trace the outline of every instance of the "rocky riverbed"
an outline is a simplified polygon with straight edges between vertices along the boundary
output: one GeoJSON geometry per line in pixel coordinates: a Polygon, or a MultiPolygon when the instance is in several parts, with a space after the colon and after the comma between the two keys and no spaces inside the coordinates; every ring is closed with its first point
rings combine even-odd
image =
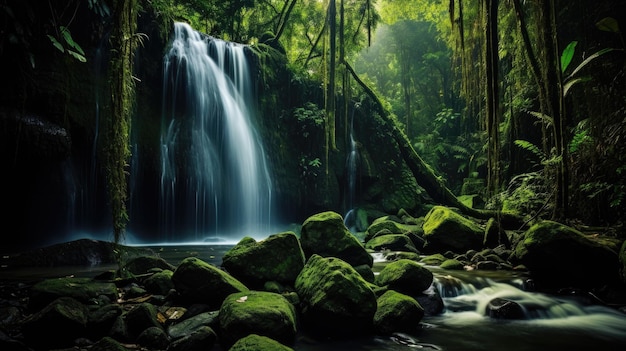
{"type": "MultiPolygon", "coordinates": [[[[476,223],[446,208],[436,207],[423,219],[394,216],[377,219],[358,238],[346,228],[340,214],[325,212],[312,216],[303,223],[299,232],[281,232],[259,241],[246,236],[223,254],[219,263],[191,255],[169,263],[157,251],[92,240],[80,240],[4,257],[2,275],[25,267],[90,266],[111,267],[93,276],[67,276],[43,279],[3,279],[0,284],[0,349],[6,350],[80,349],[91,350],[131,349],[152,350],[290,350],[303,334],[319,340],[356,338],[375,335],[388,337],[416,333],[422,328],[424,318],[439,316],[446,311],[440,285],[437,290],[431,267],[451,271],[518,271],[527,289],[564,293],[620,311],[626,303],[623,281],[619,277],[624,263],[617,252],[625,249],[619,240],[599,240],[557,223],[546,221],[538,223],[521,233],[511,233],[492,223],[476,223]],[[386,264],[374,266],[374,256],[386,264]]],[[[523,320],[529,318],[527,307],[512,299],[495,297],[485,305],[485,315],[497,320],[523,320]]]]}

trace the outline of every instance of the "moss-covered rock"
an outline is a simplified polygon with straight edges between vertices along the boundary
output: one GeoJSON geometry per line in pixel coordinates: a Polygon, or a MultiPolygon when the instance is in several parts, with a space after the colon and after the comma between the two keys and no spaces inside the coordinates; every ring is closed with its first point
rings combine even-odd
{"type": "Polygon", "coordinates": [[[221,332],[220,342],[226,349],[238,340],[251,334],[256,334],[268,337],[287,345],[293,344],[296,332],[296,312],[294,307],[286,298],[279,294],[268,292],[251,291],[232,294],[224,300],[219,312],[219,321],[221,332]]]}
{"type": "Polygon", "coordinates": [[[172,280],[173,272],[172,270],[163,270],[152,275],[144,280],[143,284],[146,290],[152,294],[161,295],[167,295],[170,291],[175,288],[174,284],[172,280]]]}
{"type": "Polygon", "coordinates": [[[77,300],[70,297],[60,297],[49,304],[41,310],[27,318],[23,323],[22,327],[22,331],[26,339],[38,348],[47,349],[63,348],[72,346],[74,339],[82,335],[85,330],[88,320],[88,311],[87,307],[77,300]]]}
{"type": "Polygon", "coordinates": [[[524,235],[524,239],[519,242],[514,251],[514,258],[527,267],[538,285],[548,288],[555,288],[569,286],[584,288],[592,288],[614,283],[618,277],[619,267],[618,254],[607,246],[595,241],[590,237],[571,227],[552,221],[545,220],[538,223],[529,228],[524,235]]]}
{"type": "Polygon", "coordinates": [[[264,240],[257,242],[251,238],[245,238],[224,254],[222,265],[227,272],[253,289],[260,289],[268,281],[273,281],[292,286],[305,263],[304,255],[299,241],[294,232],[285,232],[271,235],[264,240]]]}
{"type": "Polygon", "coordinates": [[[226,297],[233,293],[248,291],[249,289],[242,283],[238,280],[222,270],[199,259],[194,257],[189,257],[181,261],[181,262],[173,273],[172,280],[183,302],[188,304],[197,303],[203,303],[215,308],[219,308],[226,297]]]}
{"type": "Polygon", "coordinates": [[[305,220],[302,226],[300,240],[302,248],[306,257],[308,258],[315,254],[325,257],[336,257],[348,263],[353,266],[357,266],[365,264],[372,266],[374,261],[371,256],[364,247],[350,232],[343,222],[343,218],[337,213],[332,211],[328,211],[311,216],[305,220]]]}
{"type": "Polygon", "coordinates": [[[99,296],[103,295],[113,301],[117,299],[117,287],[112,283],[98,281],[88,278],[83,278],[66,277],[54,279],[46,279],[34,285],[31,289],[31,296],[29,302],[29,309],[37,310],[48,304],[58,298],[63,297],[71,297],[85,304],[89,304],[98,299],[99,296]]]}
{"type": "Polygon", "coordinates": [[[131,307],[133,308],[124,315],[125,325],[130,336],[135,338],[148,328],[155,327],[162,329],[162,327],[157,318],[157,310],[155,306],[149,303],[142,303],[131,307]]]}
{"type": "Polygon", "coordinates": [[[440,266],[442,269],[455,270],[463,270],[464,268],[464,264],[456,259],[448,259],[444,261],[443,261],[440,266]]]}
{"type": "Polygon", "coordinates": [[[182,351],[205,350],[212,350],[217,340],[217,335],[213,329],[207,326],[201,326],[190,333],[183,336],[183,337],[173,340],[167,350],[170,351],[182,351]]]}
{"type": "Polygon", "coordinates": [[[371,328],[374,314],[376,310],[376,296],[369,285],[353,267],[340,259],[331,257],[327,258],[315,254],[310,257],[305,266],[296,280],[295,287],[301,301],[302,323],[311,333],[332,336],[358,334],[368,332],[371,328]]]}
{"type": "Polygon", "coordinates": [[[377,236],[367,242],[365,246],[366,249],[370,249],[376,251],[386,250],[412,252],[419,253],[408,236],[403,234],[389,234],[377,236]]]}
{"type": "Polygon", "coordinates": [[[456,252],[464,252],[470,249],[474,249],[479,250],[483,244],[484,230],[473,221],[464,217],[448,208],[443,206],[434,206],[426,216],[423,227],[424,233],[424,238],[427,242],[426,249],[430,252],[443,252],[449,250],[456,252]]]}
{"type": "Polygon", "coordinates": [[[435,254],[429,255],[421,258],[419,262],[429,266],[440,266],[445,260],[449,259],[442,254],[438,253],[435,254]]]}
{"type": "Polygon", "coordinates": [[[413,298],[407,295],[392,290],[388,290],[377,299],[377,310],[374,317],[374,328],[377,333],[385,335],[395,332],[415,332],[418,328],[420,322],[424,315],[424,310],[420,304],[413,298]]]}
{"type": "Polygon", "coordinates": [[[385,266],[376,277],[375,283],[380,286],[388,286],[388,288],[410,296],[416,296],[422,294],[423,291],[429,288],[433,281],[433,274],[429,270],[413,260],[401,259],[390,263],[385,266]]]}
{"type": "Polygon", "coordinates": [[[257,351],[293,351],[293,349],[280,343],[277,341],[267,337],[254,334],[249,335],[240,339],[234,344],[232,346],[228,351],[248,351],[252,350],[257,351]]]}

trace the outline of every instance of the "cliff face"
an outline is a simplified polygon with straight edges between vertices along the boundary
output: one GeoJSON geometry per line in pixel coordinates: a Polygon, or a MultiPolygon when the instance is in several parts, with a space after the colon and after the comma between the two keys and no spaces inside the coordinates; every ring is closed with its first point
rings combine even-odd
{"type": "MultiPolygon", "coordinates": [[[[74,20],[53,17],[35,1],[25,1],[13,6],[0,47],[0,69],[3,79],[0,85],[0,135],[2,142],[0,156],[4,165],[2,180],[9,209],[3,213],[3,219],[17,226],[22,234],[8,237],[6,245],[34,246],[72,238],[72,232],[110,233],[110,221],[103,169],[99,161],[104,140],[101,130],[102,121],[107,118],[110,95],[107,88],[108,19],[83,5],[79,7],[74,20]],[[60,22],[66,24],[74,40],[83,49],[85,62],[57,49],[48,35],[55,36],[60,22]]],[[[297,76],[287,68],[283,49],[269,38],[248,50],[256,82],[256,128],[263,141],[267,160],[270,166],[278,221],[284,223],[299,223],[311,214],[323,210],[333,210],[343,214],[355,206],[396,214],[401,207],[413,212],[419,208],[418,186],[406,168],[392,139],[366,98],[354,97],[349,101],[347,115],[337,118],[336,134],[338,150],[330,151],[326,159],[324,134],[323,93],[319,84],[297,76]],[[351,153],[354,162],[348,167],[351,153]]],[[[140,15],[139,32],[147,34],[148,38],[136,53],[136,109],[132,126],[133,149],[132,163],[129,167],[131,199],[129,206],[130,231],[147,240],[157,231],[160,141],[163,98],[163,56],[169,40],[169,33],[163,33],[161,20],[147,12],[140,15]]]]}

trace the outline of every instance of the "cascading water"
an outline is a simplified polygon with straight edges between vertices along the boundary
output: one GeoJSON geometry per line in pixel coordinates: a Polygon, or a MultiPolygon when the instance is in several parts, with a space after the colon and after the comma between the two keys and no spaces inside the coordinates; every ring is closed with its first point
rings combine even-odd
{"type": "Polygon", "coordinates": [[[351,113],[349,134],[350,140],[350,149],[346,161],[347,194],[346,195],[346,207],[347,211],[344,217],[344,224],[354,232],[355,223],[356,221],[354,211],[356,191],[356,186],[358,166],[359,158],[360,156],[358,152],[357,143],[354,137],[354,108],[351,113]]]}
{"type": "Polygon", "coordinates": [[[239,236],[265,234],[269,233],[272,205],[272,191],[269,173],[262,146],[253,127],[253,115],[254,105],[251,86],[251,79],[245,54],[246,46],[203,36],[184,23],[175,23],[173,42],[164,59],[163,113],[161,139],[160,220],[162,238],[168,240],[198,240],[231,233],[239,236]]]}

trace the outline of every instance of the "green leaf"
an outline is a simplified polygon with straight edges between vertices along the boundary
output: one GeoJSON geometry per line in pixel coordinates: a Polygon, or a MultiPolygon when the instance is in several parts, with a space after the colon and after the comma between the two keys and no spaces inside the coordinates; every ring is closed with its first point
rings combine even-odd
{"type": "Polygon", "coordinates": [[[81,62],[85,62],[87,61],[85,57],[85,56],[82,55],[74,51],[68,49],[67,52],[72,56],[81,62]]]}
{"type": "Polygon", "coordinates": [[[570,80],[563,85],[563,96],[567,96],[569,92],[569,91],[572,87],[574,85],[578,83],[588,81],[592,79],[588,77],[579,77],[581,78],[577,78],[570,80]]]}
{"type": "Polygon", "coordinates": [[[66,27],[62,26],[61,25],[60,29],[66,43],[77,51],[82,55],[84,55],[85,54],[83,50],[78,43],[75,42],[72,37],[70,31],[66,27]]]}
{"type": "Polygon", "coordinates": [[[62,44],[59,43],[56,38],[50,35],[47,35],[48,39],[49,38],[53,45],[55,47],[64,54],[65,50],[62,44]]]}
{"type": "Polygon", "coordinates": [[[611,17],[605,17],[599,21],[595,24],[598,29],[604,31],[616,33],[620,33],[619,25],[618,21],[615,18],[611,17]]]}
{"type": "Polygon", "coordinates": [[[565,72],[565,71],[571,62],[575,51],[575,48],[578,42],[576,41],[571,41],[564,50],[561,56],[561,72],[565,72]]]}
{"type": "Polygon", "coordinates": [[[600,56],[609,52],[616,50],[617,49],[611,48],[605,48],[593,54],[588,57],[580,64],[576,67],[576,69],[565,79],[569,79],[571,78],[579,71],[590,62],[600,56]]]}

